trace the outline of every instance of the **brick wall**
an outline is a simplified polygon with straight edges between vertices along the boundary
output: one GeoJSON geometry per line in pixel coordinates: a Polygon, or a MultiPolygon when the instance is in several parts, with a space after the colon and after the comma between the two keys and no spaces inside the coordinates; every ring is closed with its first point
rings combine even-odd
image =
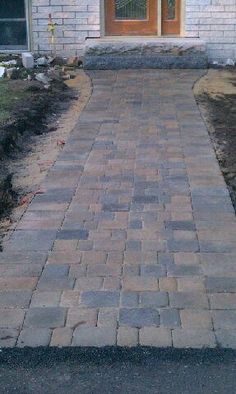
{"type": "Polygon", "coordinates": [[[62,55],[76,55],[82,53],[85,39],[88,37],[100,37],[100,0],[32,0],[32,46],[34,51],[42,53],[50,51],[52,49],[50,43],[50,35],[47,30],[48,18],[50,12],[52,15],[53,21],[57,23],[56,34],[56,51],[62,55]]]}
{"type": "MultiPolygon", "coordinates": [[[[58,24],[57,29],[57,34],[56,45],[58,53],[66,56],[70,55],[81,54],[83,50],[85,38],[91,37],[100,37],[100,0],[32,0],[32,34],[33,50],[41,53],[50,51],[50,46],[49,33],[47,32],[48,14],[51,13],[54,21],[58,24]]],[[[186,0],[185,29],[185,33],[186,37],[199,37],[207,42],[209,56],[211,60],[217,60],[231,58],[236,59],[236,0],[186,0]]]]}
{"type": "Polygon", "coordinates": [[[199,37],[207,42],[209,56],[211,60],[218,60],[230,58],[236,59],[236,0],[186,0],[185,32],[187,37],[199,37]]]}

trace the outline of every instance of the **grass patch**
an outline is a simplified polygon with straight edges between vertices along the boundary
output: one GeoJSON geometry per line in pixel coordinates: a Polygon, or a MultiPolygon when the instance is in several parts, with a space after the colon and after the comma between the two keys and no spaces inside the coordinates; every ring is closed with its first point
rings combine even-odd
{"type": "Polygon", "coordinates": [[[11,80],[13,81],[2,80],[4,81],[0,81],[0,126],[7,122],[11,119],[12,114],[13,114],[17,105],[23,100],[27,99],[30,94],[30,93],[25,90],[25,81],[17,81],[11,80]]]}

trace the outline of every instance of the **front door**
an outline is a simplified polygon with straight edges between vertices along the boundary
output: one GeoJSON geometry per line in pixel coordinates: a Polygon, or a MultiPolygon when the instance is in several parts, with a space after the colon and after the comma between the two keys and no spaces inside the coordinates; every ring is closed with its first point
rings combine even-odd
{"type": "Polygon", "coordinates": [[[106,31],[106,35],[120,35],[118,36],[127,35],[157,35],[157,0],[105,0],[106,31]]]}

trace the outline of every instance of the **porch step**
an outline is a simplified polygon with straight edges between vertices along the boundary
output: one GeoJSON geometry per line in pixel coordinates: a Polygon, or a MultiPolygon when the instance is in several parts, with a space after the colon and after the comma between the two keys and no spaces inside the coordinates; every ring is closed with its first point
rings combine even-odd
{"type": "Polygon", "coordinates": [[[84,65],[85,69],[96,70],[129,69],[127,68],[136,69],[146,68],[161,69],[182,69],[187,68],[194,69],[202,69],[207,67],[208,63],[206,45],[201,39],[177,38],[169,38],[125,37],[111,37],[100,39],[88,39],[86,43],[84,61],[84,65]]]}

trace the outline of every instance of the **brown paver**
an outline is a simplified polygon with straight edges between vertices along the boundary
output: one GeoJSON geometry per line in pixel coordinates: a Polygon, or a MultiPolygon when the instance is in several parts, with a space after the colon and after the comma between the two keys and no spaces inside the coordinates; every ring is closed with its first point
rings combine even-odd
{"type": "Polygon", "coordinates": [[[222,346],[236,348],[236,305],[236,222],[233,207],[208,134],[193,97],[192,86],[201,75],[201,71],[187,70],[124,70],[120,71],[98,71],[90,73],[93,83],[93,95],[46,179],[41,186],[45,193],[34,198],[9,240],[4,241],[4,252],[0,254],[0,346],[115,346],[144,346],[197,348],[222,346]]]}

